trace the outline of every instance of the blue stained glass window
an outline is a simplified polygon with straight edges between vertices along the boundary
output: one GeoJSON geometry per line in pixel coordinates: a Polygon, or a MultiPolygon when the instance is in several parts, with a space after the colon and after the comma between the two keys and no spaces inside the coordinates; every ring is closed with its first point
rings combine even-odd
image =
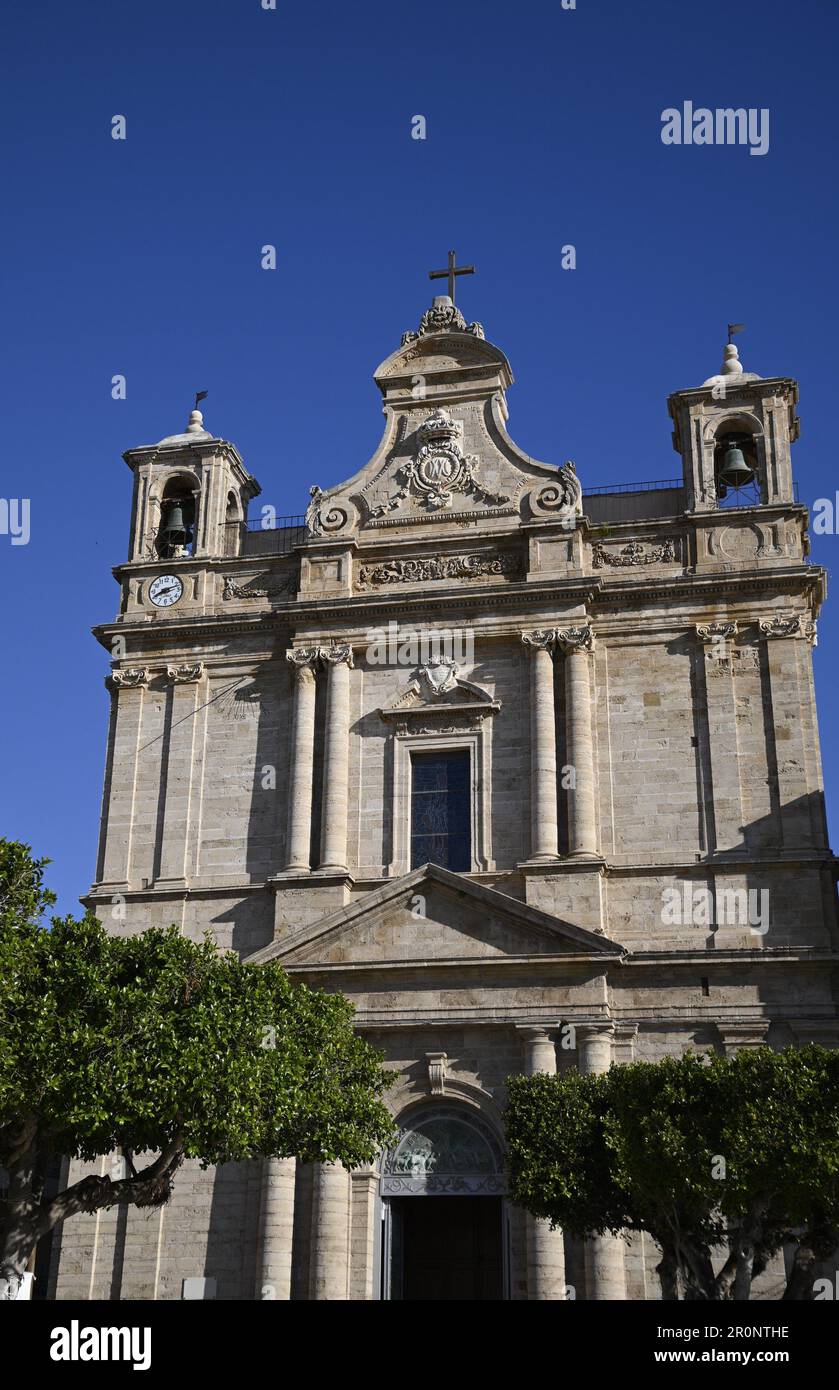
{"type": "Polygon", "coordinates": [[[427,862],[439,864],[456,872],[468,872],[471,867],[470,801],[470,754],[468,750],[435,753],[416,753],[412,755],[411,838],[411,867],[416,868],[427,862]]]}

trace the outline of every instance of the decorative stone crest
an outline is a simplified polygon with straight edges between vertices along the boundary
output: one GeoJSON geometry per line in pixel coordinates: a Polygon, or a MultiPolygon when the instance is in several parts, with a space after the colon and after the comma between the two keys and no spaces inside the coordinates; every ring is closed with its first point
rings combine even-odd
{"type": "Polygon", "coordinates": [[[203,661],[193,665],[185,664],[178,666],[167,666],[166,673],[168,681],[173,684],[196,683],[201,677],[204,670],[203,661]]]}
{"type": "Polygon", "coordinates": [[[514,578],[522,577],[524,572],[522,558],[509,552],[495,556],[473,554],[461,556],[445,556],[387,560],[361,567],[358,577],[358,587],[376,587],[398,583],[421,582],[442,579],[470,579],[498,575],[514,578]]]}
{"type": "Polygon", "coordinates": [[[655,546],[647,546],[637,541],[632,541],[618,551],[607,550],[601,542],[593,544],[592,557],[593,568],[601,568],[605,565],[617,567],[627,567],[658,563],[669,563],[677,560],[674,540],[669,538],[655,546]]]}
{"type": "Polygon", "coordinates": [[[510,501],[509,496],[490,493],[477,482],[474,473],[478,460],[477,455],[464,456],[461,443],[463,431],[462,422],[454,421],[446,410],[438,408],[420,427],[417,433],[418,446],[416,456],[401,469],[399,475],[402,485],[393,497],[372,510],[371,515],[377,517],[398,508],[411,494],[430,511],[448,508],[454,494],[470,494],[492,506],[500,506],[510,501]]]}
{"type": "Polygon", "coordinates": [[[436,297],[431,307],[424,312],[417,332],[409,331],[402,334],[401,347],[408,346],[427,334],[442,332],[457,332],[468,333],[479,339],[484,339],[485,335],[482,325],[476,321],[468,325],[460,311],[447,296],[436,297]]]}
{"type": "Polygon", "coordinates": [[[434,698],[457,689],[458,683],[458,667],[456,662],[450,659],[438,658],[421,665],[418,672],[419,679],[425,684],[429,695],[434,698]]]}
{"type": "Polygon", "coordinates": [[[120,671],[113,671],[110,678],[116,688],[134,688],[144,686],[149,682],[146,668],[128,668],[120,671]]]}

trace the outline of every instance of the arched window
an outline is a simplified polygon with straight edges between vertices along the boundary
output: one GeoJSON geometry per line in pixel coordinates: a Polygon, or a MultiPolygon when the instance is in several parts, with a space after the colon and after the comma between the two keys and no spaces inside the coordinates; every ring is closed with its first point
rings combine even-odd
{"type": "Polygon", "coordinates": [[[240,501],[234,491],[228,493],[226,508],[223,547],[224,556],[235,556],[240,554],[242,549],[242,534],[244,530],[244,519],[240,501]]]}

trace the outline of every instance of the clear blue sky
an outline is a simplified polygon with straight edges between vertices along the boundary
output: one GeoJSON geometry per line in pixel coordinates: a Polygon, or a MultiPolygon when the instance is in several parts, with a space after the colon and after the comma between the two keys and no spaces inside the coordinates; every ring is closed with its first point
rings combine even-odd
{"type": "MultiPolygon", "coordinates": [[[[303,511],[310,482],[327,486],[355,472],[377,444],[382,417],[371,373],[430,302],[429,269],[443,264],[449,246],[479,270],[459,291],[461,305],[508,354],[517,380],[509,395],[511,432],[524,449],[551,463],[574,457],[585,485],[672,476],[678,471],[665,403],[669,391],[698,384],[719,367],[727,320],[749,325],[739,342],[747,369],[800,379],[803,432],[793,456],[803,501],[835,493],[837,118],[835,66],[839,13],[835,0],[765,0],[750,6],[713,0],[582,0],[569,12],[556,0],[289,4],[264,12],[259,0],[5,0],[2,22],[3,477],[0,495],[32,498],[32,541],[16,548],[0,535],[3,651],[1,833],[28,840],[55,861],[49,877],[66,912],[89,886],[94,868],[107,718],[106,659],[88,629],[115,614],[118,592],[109,570],[126,557],[131,482],[121,451],[183,428],[194,390],[208,388],[207,427],[235,442],[279,513],[303,511]],[[660,112],[687,99],[700,105],[770,108],[770,152],[757,158],[741,147],[664,147],[660,112]],[[260,269],[260,247],[277,244],[278,270],[260,269]],[[577,271],[560,269],[560,247],[577,246],[577,271]],[[127,376],[127,400],[110,399],[113,374],[127,376]],[[127,141],[110,139],[114,114],[127,117],[127,141]],[[411,140],[411,116],[426,116],[427,140],[411,140]]],[[[839,823],[839,761],[832,730],[839,606],[827,604],[815,660],[834,841],[839,823]]],[[[838,540],[815,537],[812,557],[832,569],[838,540]]]]}

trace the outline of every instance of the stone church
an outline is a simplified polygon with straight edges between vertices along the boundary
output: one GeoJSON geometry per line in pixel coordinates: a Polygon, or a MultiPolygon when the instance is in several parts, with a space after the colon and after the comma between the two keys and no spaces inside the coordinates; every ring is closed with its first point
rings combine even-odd
{"type": "MultiPolygon", "coordinates": [[[[730,341],[719,373],[668,398],[677,477],[600,488],[571,462],[536,462],[508,434],[509,361],[454,304],[454,279],[374,373],[386,423],[375,455],[335,488],[313,487],[306,517],[275,518],[234,444],[209,432],[196,408],[185,431],[124,454],[134,482],[128,560],[118,565],[119,615],[94,631],[113,659],[98,871],[86,903],[118,932],[172,923],[198,939],[206,930],[248,962],[279,961],[294,979],[348,995],[360,1029],[398,1075],[390,1097],[400,1142],[362,1171],[281,1161],[180,1170],[169,1206],[72,1218],[54,1244],[48,1296],[102,1299],[657,1299],[657,1252],[650,1241],[599,1237],[577,1243],[513,1207],[506,1194],[503,1110],[508,1076],[575,1066],[586,1072],[675,1052],[837,1042],[835,871],[827,835],[811,657],[826,573],[808,562],[807,514],[795,492],[790,453],[799,431],[796,382],[745,371],[730,341]]],[[[762,1296],[778,1297],[782,1269],[763,1275],[762,1296]]]]}

